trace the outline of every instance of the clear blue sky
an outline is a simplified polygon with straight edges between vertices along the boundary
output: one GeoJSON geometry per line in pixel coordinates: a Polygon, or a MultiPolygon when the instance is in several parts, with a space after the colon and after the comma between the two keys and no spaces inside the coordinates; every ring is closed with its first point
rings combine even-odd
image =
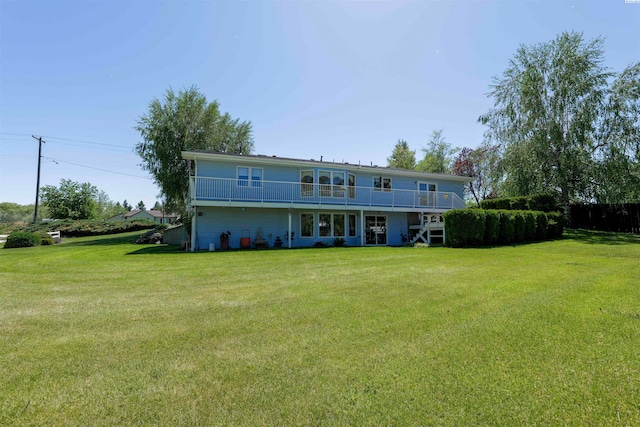
{"type": "Polygon", "coordinates": [[[475,120],[492,106],[486,95],[493,76],[501,75],[519,45],[549,41],[563,31],[582,31],[586,39],[604,36],[606,65],[617,72],[640,58],[640,5],[619,1],[391,1],[387,2],[271,1],[0,1],[0,201],[29,204],[34,202],[38,144],[30,135],[44,135],[41,185],[58,185],[61,178],[92,183],[115,201],[144,202],[150,208],[159,191],[140,166],[133,148],[141,139],[134,126],[153,98],[161,98],[168,87],[179,89],[195,85],[211,100],[218,99],[224,112],[253,123],[256,154],[383,164],[399,138],[405,139],[419,156],[432,131],[440,128],[452,145],[475,147],[482,141],[484,128],[475,120]]]}

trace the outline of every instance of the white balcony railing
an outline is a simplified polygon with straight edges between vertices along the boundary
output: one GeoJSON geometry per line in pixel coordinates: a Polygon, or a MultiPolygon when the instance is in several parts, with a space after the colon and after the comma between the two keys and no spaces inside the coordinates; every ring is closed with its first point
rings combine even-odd
{"type": "Polygon", "coordinates": [[[274,203],[345,206],[357,208],[364,207],[451,209],[464,207],[464,202],[456,193],[435,191],[423,192],[415,190],[383,189],[354,186],[271,181],[258,181],[202,177],[190,177],[190,194],[191,201],[274,203]]]}

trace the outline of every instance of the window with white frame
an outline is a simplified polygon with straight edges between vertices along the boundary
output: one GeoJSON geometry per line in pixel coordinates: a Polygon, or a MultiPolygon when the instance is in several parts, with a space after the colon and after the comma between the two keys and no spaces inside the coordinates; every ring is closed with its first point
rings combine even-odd
{"type": "Polygon", "coordinates": [[[326,197],[344,197],[345,193],[345,172],[333,171],[321,171],[318,172],[318,181],[320,189],[320,195],[326,197]]]}
{"type": "Polygon", "coordinates": [[[248,187],[248,186],[255,187],[262,187],[263,175],[263,169],[261,168],[238,166],[237,169],[237,186],[248,187]]]}
{"type": "Polygon", "coordinates": [[[391,191],[392,186],[391,185],[391,178],[387,177],[379,176],[374,176],[373,179],[373,186],[375,191],[391,191]]]}
{"type": "Polygon", "coordinates": [[[318,229],[320,237],[345,237],[345,214],[320,213],[318,216],[318,229]]]}
{"type": "Polygon", "coordinates": [[[304,170],[300,172],[301,196],[314,196],[314,174],[313,170],[304,170]]]}
{"type": "Polygon", "coordinates": [[[348,217],[348,233],[349,237],[356,237],[357,233],[356,222],[356,215],[354,214],[349,214],[348,217]]]}
{"type": "Polygon", "coordinates": [[[314,237],[314,213],[301,213],[301,237],[314,237]]]}

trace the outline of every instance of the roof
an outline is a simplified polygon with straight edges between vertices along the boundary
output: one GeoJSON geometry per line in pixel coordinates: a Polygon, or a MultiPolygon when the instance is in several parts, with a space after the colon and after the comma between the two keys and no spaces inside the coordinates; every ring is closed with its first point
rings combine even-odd
{"type": "Polygon", "coordinates": [[[395,176],[405,176],[438,179],[444,179],[452,181],[465,182],[469,182],[476,179],[472,177],[460,176],[448,174],[430,173],[372,165],[353,164],[346,162],[339,163],[334,162],[320,161],[313,159],[298,159],[274,156],[226,153],[206,150],[194,150],[190,151],[182,151],[182,157],[187,160],[210,160],[232,162],[236,162],[240,159],[257,164],[284,165],[305,167],[314,166],[340,167],[352,171],[363,171],[375,173],[383,173],[395,176]]]}
{"type": "Polygon", "coordinates": [[[145,212],[149,214],[155,218],[160,218],[164,217],[166,218],[171,217],[175,217],[178,215],[171,213],[163,213],[162,211],[156,210],[133,210],[123,215],[126,219],[127,218],[134,216],[139,213],[141,212],[145,212]]]}

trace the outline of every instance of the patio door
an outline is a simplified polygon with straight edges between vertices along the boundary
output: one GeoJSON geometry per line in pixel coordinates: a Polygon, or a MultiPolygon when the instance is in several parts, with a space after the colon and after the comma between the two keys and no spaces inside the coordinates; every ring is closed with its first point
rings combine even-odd
{"type": "Polygon", "coordinates": [[[383,216],[367,215],[365,218],[365,241],[366,245],[387,245],[387,230],[386,223],[387,217],[383,216]]]}
{"type": "Polygon", "coordinates": [[[418,182],[419,202],[419,206],[429,206],[433,207],[436,203],[436,195],[437,187],[435,183],[423,182],[418,182]]]}

